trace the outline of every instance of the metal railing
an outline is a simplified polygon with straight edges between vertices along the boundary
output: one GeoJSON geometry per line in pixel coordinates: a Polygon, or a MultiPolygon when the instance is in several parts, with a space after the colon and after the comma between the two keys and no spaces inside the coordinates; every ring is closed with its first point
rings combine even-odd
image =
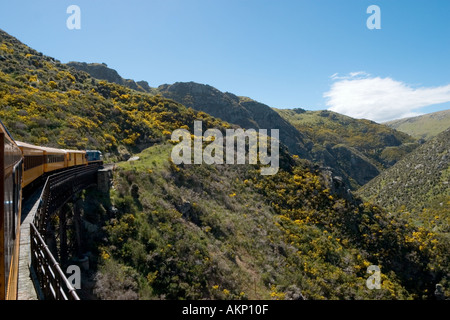
{"type": "Polygon", "coordinates": [[[41,194],[40,203],[30,229],[31,245],[31,263],[37,276],[38,281],[45,299],[54,300],[79,300],[79,297],[47,245],[42,235],[46,233],[47,224],[50,217],[79,192],[87,188],[96,184],[96,173],[100,165],[88,165],[67,170],[51,175],[47,179],[41,194]]]}
{"type": "Polygon", "coordinates": [[[34,224],[30,223],[31,227],[30,232],[32,252],[31,255],[31,262],[37,277],[41,289],[45,299],[64,300],[80,300],[76,292],[76,290],[71,284],[62,270],[59,264],[54,257],[34,224]]]}

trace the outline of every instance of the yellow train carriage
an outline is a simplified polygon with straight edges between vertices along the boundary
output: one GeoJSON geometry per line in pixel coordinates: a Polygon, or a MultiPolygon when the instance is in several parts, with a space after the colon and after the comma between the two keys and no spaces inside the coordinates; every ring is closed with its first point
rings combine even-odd
{"type": "Polygon", "coordinates": [[[17,299],[19,250],[20,236],[21,206],[22,188],[21,190],[22,170],[22,153],[0,120],[0,175],[1,179],[0,184],[0,300],[7,300],[17,299]]]}
{"type": "Polygon", "coordinates": [[[15,141],[23,153],[24,159],[24,171],[23,176],[22,187],[25,187],[29,185],[44,174],[44,161],[45,163],[44,150],[40,147],[39,147],[19,141],[15,141]]]}
{"type": "Polygon", "coordinates": [[[65,150],[57,149],[55,148],[41,147],[44,152],[44,172],[46,173],[54,171],[63,169],[67,167],[67,163],[66,152],[65,150]]]}
{"type": "Polygon", "coordinates": [[[23,188],[29,185],[34,181],[41,177],[46,173],[70,167],[87,164],[86,151],[74,150],[67,150],[52,148],[36,146],[26,143],[18,141],[17,143],[23,154],[24,158],[24,175],[22,185],[23,188]]]}
{"type": "Polygon", "coordinates": [[[67,167],[69,167],[83,165],[87,164],[86,153],[85,151],[75,150],[65,150],[66,152],[66,157],[67,167]]]}

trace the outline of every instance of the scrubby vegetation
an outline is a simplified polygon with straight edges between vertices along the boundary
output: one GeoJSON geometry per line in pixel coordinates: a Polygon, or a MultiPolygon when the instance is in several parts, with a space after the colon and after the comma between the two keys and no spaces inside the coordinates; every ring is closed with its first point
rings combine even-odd
{"type": "Polygon", "coordinates": [[[381,167],[386,165],[380,156],[381,152],[387,147],[399,146],[405,143],[413,143],[416,141],[406,134],[394,130],[369,120],[363,119],[356,119],[330,111],[307,111],[299,109],[274,109],[281,115],[292,123],[303,132],[307,132],[309,137],[322,145],[329,143],[335,144],[345,144],[357,150],[378,163],[377,165],[381,167]]]}
{"type": "Polygon", "coordinates": [[[449,143],[450,135],[450,129],[447,129],[406,156],[393,167],[387,170],[363,187],[358,192],[367,199],[394,211],[404,209],[415,212],[420,212],[424,208],[430,209],[438,204],[442,206],[450,196],[450,167],[449,169],[450,157],[449,143]]]}
{"type": "Polygon", "coordinates": [[[171,131],[184,125],[193,125],[194,119],[201,119],[206,125],[213,126],[223,123],[206,114],[197,112],[162,97],[138,92],[123,86],[103,81],[97,81],[84,72],[68,67],[27,47],[5,33],[0,31],[1,40],[0,53],[3,58],[0,62],[0,117],[16,139],[35,144],[62,148],[97,149],[111,155],[113,159],[122,154],[136,152],[165,139],[171,131]]]}
{"type": "MultiPolygon", "coordinates": [[[[392,166],[402,157],[416,148],[418,144],[414,139],[406,134],[368,120],[359,120],[328,111],[308,111],[301,109],[275,109],[247,97],[240,97],[228,92],[222,92],[212,86],[191,82],[177,82],[170,85],[166,84],[155,88],[147,89],[147,92],[158,93],[167,98],[171,99],[195,110],[205,112],[211,115],[244,128],[266,128],[279,129],[280,141],[289,148],[290,152],[299,156],[304,159],[313,160],[331,168],[335,174],[341,176],[352,189],[356,189],[368,182],[386,168],[392,166]]],[[[69,63],[77,69],[89,72],[92,77],[99,79],[108,79],[112,82],[128,85],[115,71],[99,64],[69,63]]],[[[131,88],[140,90],[136,84],[131,88]]]]}
{"type": "MultiPolygon", "coordinates": [[[[257,165],[176,165],[168,159],[172,146],[169,141],[172,130],[182,128],[192,130],[194,120],[202,119],[204,128],[217,128],[223,131],[232,125],[200,111],[195,111],[166,98],[93,78],[29,48],[0,30],[0,117],[16,139],[36,144],[67,148],[93,148],[103,150],[109,161],[117,162],[112,189],[108,195],[87,192],[83,194],[86,250],[91,250],[92,292],[84,292],[87,297],[103,299],[422,299],[434,298],[435,284],[441,283],[448,297],[449,244],[448,237],[448,201],[428,207],[416,214],[403,209],[390,211],[353,197],[345,181],[331,171],[290,154],[282,146],[279,173],[273,176],[261,176],[257,165]],[[382,289],[370,290],[366,287],[367,269],[371,264],[381,267],[382,289]],[[132,154],[140,157],[125,162],[132,154]]],[[[320,144],[306,146],[303,136],[291,136],[291,143],[303,151],[332,150],[343,171],[349,154],[378,170],[378,165],[397,161],[398,156],[414,147],[405,145],[413,142],[387,130],[384,143],[365,139],[373,124],[367,123],[358,129],[350,123],[344,131],[324,120],[317,134],[315,126],[304,125],[320,144]]],[[[255,101],[224,94],[252,113],[251,121],[271,121],[270,113],[257,114],[255,101]]],[[[327,119],[335,115],[324,113],[319,116],[327,119]]]]}
{"type": "Polygon", "coordinates": [[[336,169],[336,173],[349,178],[348,182],[356,189],[369,181],[385,169],[393,165],[405,155],[412,151],[419,145],[414,138],[383,125],[364,119],[355,119],[330,111],[308,111],[301,109],[274,109],[285,119],[294,125],[298,130],[306,135],[314,146],[311,151],[314,160],[336,169]]]}
{"type": "Polygon", "coordinates": [[[294,164],[271,177],[261,176],[256,166],[221,166],[191,165],[177,166],[169,161],[170,145],[153,146],[143,152],[138,160],[121,164],[116,172],[112,194],[113,203],[118,211],[104,229],[106,241],[101,245],[102,259],[97,290],[101,298],[111,298],[119,294],[116,287],[105,290],[105,278],[126,274],[133,280],[134,294],[141,298],[154,299],[162,298],[221,299],[392,299],[432,298],[435,284],[440,283],[447,287],[448,243],[428,226],[420,226],[410,223],[411,217],[388,213],[380,208],[356,199],[347,193],[327,174],[300,160],[284,162],[294,164]],[[382,271],[382,290],[370,290],[366,287],[367,269],[371,265],[379,265],[382,271]]]}

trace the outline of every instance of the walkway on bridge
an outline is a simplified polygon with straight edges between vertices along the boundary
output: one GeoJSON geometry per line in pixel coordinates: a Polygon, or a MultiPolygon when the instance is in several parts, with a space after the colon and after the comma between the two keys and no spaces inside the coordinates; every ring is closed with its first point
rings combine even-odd
{"type": "Polygon", "coordinates": [[[31,265],[31,255],[30,232],[30,224],[34,219],[40,200],[43,187],[41,186],[30,195],[22,205],[22,210],[20,242],[19,267],[18,294],[18,300],[38,300],[38,295],[33,280],[30,267],[31,265]]]}
{"type": "Polygon", "coordinates": [[[52,300],[79,300],[76,290],[68,280],[59,263],[51,251],[51,243],[55,246],[54,251],[58,250],[62,253],[67,253],[67,230],[64,224],[59,227],[60,249],[56,249],[55,230],[49,229],[51,216],[59,212],[61,220],[66,220],[65,214],[58,211],[83,190],[92,186],[97,186],[98,190],[109,191],[111,168],[103,168],[98,162],[87,166],[79,166],[56,173],[48,177],[43,187],[38,188],[31,194],[24,197],[22,209],[19,259],[18,300],[35,300],[39,299],[52,300]],[[51,236],[48,241],[41,235],[51,236]]]}

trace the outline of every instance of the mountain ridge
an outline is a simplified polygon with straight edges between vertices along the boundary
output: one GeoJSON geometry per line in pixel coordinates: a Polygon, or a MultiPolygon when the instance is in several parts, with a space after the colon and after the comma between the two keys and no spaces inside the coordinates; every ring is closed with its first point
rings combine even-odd
{"type": "Polygon", "coordinates": [[[196,110],[205,112],[230,123],[236,124],[243,128],[264,129],[279,129],[280,139],[289,149],[291,153],[296,154],[305,159],[310,159],[304,140],[303,135],[299,132],[289,123],[283,119],[268,106],[248,98],[244,97],[240,97],[228,92],[224,93],[211,86],[192,82],[177,82],[171,85],[166,84],[158,87],[157,91],[165,97],[176,101],[196,110]]]}
{"type": "Polygon", "coordinates": [[[412,117],[389,121],[382,124],[386,125],[397,130],[407,133],[416,138],[421,139],[428,140],[450,127],[450,109],[426,114],[420,116],[412,117]]]}
{"type": "MultiPolygon", "coordinates": [[[[317,138],[312,132],[322,130],[306,125],[298,125],[299,117],[312,114],[312,111],[297,112],[301,109],[276,109],[247,97],[241,97],[229,92],[223,92],[207,84],[192,82],[176,82],[172,84],[164,84],[151,89],[151,93],[158,93],[165,97],[173,100],[195,110],[201,111],[228,122],[236,124],[243,128],[266,129],[279,129],[281,142],[286,145],[291,153],[305,159],[316,161],[324,166],[332,169],[335,175],[340,177],[355,190],[377,176],[381,171],[395,163],[400,157],[409,152],[416,146],[413,140],[394,131],[385,133],[380,129],[374,130],[373,127],[384,128],[378,124],[365,120],[357,120],[325,110],[314,112],[323,119],[337,119],[332,126],[326,126],[326,130],[336,130],[336,126],[340,125],[341,129],[351,123],[353,127],[366,127],[358,130],[364,130],[371,132],[372,142],[376,144],[374,137],[382,133],[383,146],[377,146],[380,154],[375,156],[371,154],[346,140],[336,139],[327,143],[317,138]],[[408,142],[411,145],[403,145],[408,142]]],[[[349,135],[344,129],[339,132],[349,135]]],[[[91,71],[91,76],[96,77],[95,73],[91,71]]]]}
{"type": "Polygon", "coordinates": [[[371,180],[385,169],[393,164],[417,146],[414,139],[405,134],[368,120],[355,119],[341,114],[326,110],[316,111],[309,111],[301,109],[273,109],[314,142],[314,147],[310,150],[313,159],[322,163],[327,166],[333,166],[336,162],[341,172],[347,173],[349,180],[354,180],[353,185],[355,189],[371,180]]]}
{"type": "MultiPolygon", "coordinates": [[[[348,142],[348,140],[336,139],[330,143],[317,138],[312,132],[320,130],[320,128],[312,128],[307,124],[299,125],[299,118],[314,113],[313,111],[297,111],[301,109],[276,109],[247,97],[241,97],[229,92],[223,92],[207,84],[192,82],[176,82],[172,84],[164,84],[152,89],[151,91],[178,102],[190,108],[210,114],[227,122],[236,124],[243,128],[266,129],[279,129],[281,142],[287,146],[290,152],[304,159],[313,160],[333,170],[335,175],[341,177],[355,190],[375,177],[383,170],[393,164],[415,147],[414,141],[406,136],[392,130],[386,133],[374,127],[384,128],[372,121],[355,119],[325,110],[314,112],[321,117],[336,120],[333,125],[329,125],[324,129],[335,130],[337,124],[344,128],[350,123],[353,127],[365,127],[359,130],[371,132],[372,142],[376,145],[376,139],[382,132],[383,146],[376,146],[380,150],[378,155],[368,154],[367,149],[363,150],[354,144],[348,142]],[[410,144],[404,147],[404,143],[410,144]]],[[[93,77],[98,76],[90,69],[86,69],[93,77]]],[[[344,130],[340,130],[341,134],[350,135],[344,130]]],[[[315,125],[323,125],[323,120],[315,125]]],[[[74,64],[75,69],[81,66],[74,64]]]]}

